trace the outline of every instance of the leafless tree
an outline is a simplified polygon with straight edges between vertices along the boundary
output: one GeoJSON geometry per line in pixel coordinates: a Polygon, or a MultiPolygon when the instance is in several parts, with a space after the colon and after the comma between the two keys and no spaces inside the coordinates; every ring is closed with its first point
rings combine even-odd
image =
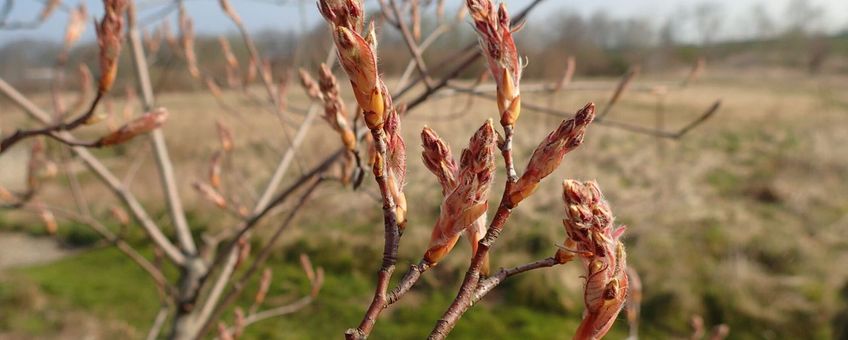
{"type": "MultiPolygon", "coordinates": [[[[485,267],[489,250],[505,227],[512,210],[560,163],[565,154],[580,146],[589,123],[663,138],[678,139],[716,113],[718,104],[677,131],[657,130],[604,118],[627,91],[647,90],[632,83],[637,71],[630,71],[614,86],[603,115],[595,118],[595,104],[588,104],[574,114],[521,101],[521,91],[549,93],[580,88],[572,82],[574,59],[562,79],[552,84],[519,86],[523,65],[511,34],[542,0],[535,0],[511,18],[504,4],[496,10],[490,0],[468,0],[452,20],[440,17],[436,28],[422,32],[419,6],[433,6],[444,16],[444,2],[381,0],[377,16],[399,31],[410,55],[406,71],[391,92],[382,80],[376,57],[377,39],[373,24],[366,30],[364,9],[358,0],[320,0],[319,7],[330,25],[335,46],[322,65],[318,82],[308,81],[309,70],[302,71],[302,83],[314,102],[303,110],[287,106],[288,77],[275,75],[241,18],[227,0],[220,0],[220,7],[240,33],[240,41],[249,53],[245,61],[234,57],[227,39],[220,40],[221,53],[226,56],[223,75],[212,74],[199,63],[205,56],[195,52],[194,20],[179,0],[169,9],[179,12],[179,37],[161,27],[160,35],[142,35],[133,0],[103,0],[105,14],[96,22],[99,67],[95,73],[79,67],[79,104],[64,105],[65,60],[88,19],[85,8],[65,9],[73,12],[50,91],[54,105],[48,112],[0,78],[0,91],[25,112],[38,127],[24,128],[3,135],[1,153],[23,143],[31,148],[25,192],[0,191],[4,209],[22,209],[39,215],[51,229],[57,228],[57,220],[73,220],[89,226],[145,271],[159,290],[162,304],[147,337],[154,340],[165,329],[170,339],[200,339],[217,327],[219,338],[237,338],[247,326],[260,320],[296,312],[316,299],[325,273],[305,256],[300,257],[304,274],[312,285],[302,298],[280,306],[264,306],[273,275],[264,264],[318,189],[338,180],[350,189],[357,188],[367,163],[380,192],[385,230],[385,248],[374,296],[361,325],[346,332],[349,338],[364,338],[371,332],[381,312],[408,292],[423,274],[449,252],[461,232],[467,231],[476,249],[461,290],[432,332],[432,338],[444,338],[468,308],[510,276],[579,259],[587,271],[586,291],[604,299],[606,308],[597,308],[598,299],[587,298],[587,316],[578,338],[598,337],[606,333],[620,308],[627,288],[621,230],[612,225],[611,212],[595,182],[564,182],[567,239],[561,249],[552,249],[552,256],[516,267],[489,272],[485,267]],[[187,218],[163,127],[170,111],[158,107],[151,80],[149,54],[166,46],[183,59],[188,74],[214,97],[224,114],[236,114],[222,93],[235,93],[279,120],[287,141],[272,173],[252,203],[230,190],[221,178],[239,175],[228,171],[225,160],[233,155],[236,138],[225,124],[218,124],[219,148],[210,158],[209,170],[194,181],[195,193],[238,221],[196,237],[187,218]],[[407,208],[403,191],[406,149],[399,133],[401,118],[438,94],[494,97],[502,133],[496,133],[491,119],[482,125],[456,163],[437,135],[422,131],[431,153],[431,170],[440,178],[445,198],[432,241],[420,262],[411,265],[395,289],[389,290],[407,208]],[[76,173],[68,172],[70,195],[77,209],[51,204],[40,196],[43,178],[54,171],[56,162],[43,149],[47,140],[74,155],[58,160],[60,170],[81,163],[110,190],[116,203],[110,217],[122,224],[140,226],[157,255],[178,269],[177,278],[167,278],[159,261],[146,257],[103,223],[106,218],[91,211],[76,173]],[[167,232],[129,187],[138,168],[133,166],[123,179],[90,149],[109,147],[145,137],[150,142],[137,152],[153,154],[173,234],[167,232]],[[521,107],[567,118],[540,144],[521,176],[515,169],[511,143],[521,107]],[[78,128],[99,123],[97,110],[111,95],[122,55],[128,54],[132,68],[135,91],[128,91],[128,122],[90,140],[79,137],[78,128]],[[290,170],[307,132],[317,117],[323,117],[340,138],[339,148],[294,177],[290,170]],[[435,64],[425,60],[423,52],[462,22],[469,11],[483,49],[473,44],[435,64]],[[492,180],[496,148],[502,155],[507,176],[504,195],[491,222],[484,215],[492,180]],[[484,57],[496,87],[485,91],[482,85],[469,88],[456,85],[453,79],[484,57]],[[337,57],[348,75],[360,110],[347,110],[332,69],[337,57]],[[279,210],[286,211],[258,249],[251,249],[250,238],[257,225],[279,210]],[[249,306],[237,306],[237,300],[260,272],[262,281],[249,306]],[[229,322],[221,317],[229,310],[237,316],[229,322]],[[337,164],[344,165],[340,175],[329,171],[337,164]],[[255,83],[265,92],[259,95],[249,89],[255,83]],[[576,213],[582,209],[592,211],[592,217],[576,213]],[[141,114],[135,114],[132,105],[139,105],[141,114]],[[443,71],[439,78],[432,70],[443,71]]],[[[59,2],[48,1],[41,22],[59,2]]]]}

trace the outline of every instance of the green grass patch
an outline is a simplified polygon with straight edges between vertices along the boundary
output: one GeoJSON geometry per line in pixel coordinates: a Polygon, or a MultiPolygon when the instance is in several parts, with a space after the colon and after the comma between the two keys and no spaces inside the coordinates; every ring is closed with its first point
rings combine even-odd
{"type": "MultiPolygon", "coordinates": [[[[141,334],[146,331],[159,307],[159,299],[151,280],[133,263],[114,248],[103,248],[89,251],[46,265],[17,270],[11,274],[29,282],[53,302],[86,311],[98,317],[125,321],[141,334]]],[[[338,337],[345,329],[358,323],[373,291],[373,276],[371,272],[349,271],[329,271],[322,291],[317,301],[298,313],[255,323],[248,330],[244,339],[325,339],[338,337]]],[[[452,339],[471,339],[480,337],[546,339],[552,336],[572,334],[580,319],[579,312],[566,313],[551,306],[515,303],[515,299],[526,300],[518,290],[527,285],[513,284],[501,287],[491,299],[477,305],[470,311],[452,334],[452,339]]],[[[453,297],[457,284],[443,284],[437,289],[423,282],[408,296],[409,300],[391,308],[378,323],[373,335],[374,339],[419,339],[425,337],[453,297]]],[[[294,257],[291,252],[277,255],[271,259],[274,279],[265,308],[295,300],[308,291],[308,283],[294,257]]],[[[52,327],[36,313],[22,313],[3,326],[29,334],[39,334],[52,327]]],[[[0,285],[0,300],[5,306],[18,305],[14,292],[20,290],[20,286],[0,285]]],[[[246,309],[251,303],[257,283],[254,279],[248,286],[238,305],[246,309]]],[[[324,256],[314,256],[315,266],[325,265],[316,259],[327,260],[324,256]]],[[[616,328],[614,338],[620,338],[623,330],[616,328]]],[[[231,323],[232,315],[228,312],[223,321],[231,323]]],[[[327,263],[329,269],[336,266],[332,263],[327,263]]],[[[167,276],[175,275],[171,270],[167,276]]]]}

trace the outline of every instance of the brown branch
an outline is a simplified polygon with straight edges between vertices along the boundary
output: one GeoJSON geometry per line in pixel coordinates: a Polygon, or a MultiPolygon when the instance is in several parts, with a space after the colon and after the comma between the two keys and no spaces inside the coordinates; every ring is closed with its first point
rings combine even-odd
{"type": "Polygon", "coordinates": [[[387,295],[386,302],[382,309],[384,309],[396,302],[411,289],[420,278],[423,273],[433,267],[430,264],[423,260],[417,264],[413,264],[394,289],[387,295]]]}
{"type": "MultiPolygon", "coordinates": [[[[453,29],[459,24],[463,22],[463,16],[457,15],[451,22],[442,22],[431,32],[428,35],[419,45],[419,49],[422,54],[425,51],[444,34],[451,31],[453,29]]],[[[400,88],[405,85],[411,76],[414,69],[416,69],[416,64],[415,60],[410,60],[408,63],[406,68],[402,75],[396,83],[396,88],[400,88]]],[[[473,50],[474,45],[468,45],[460,54],[460,55],[473,50]]],[[[465,9],[465,4],[460,4],[460,13],[465,9]]],[[[444,61],[438,68],[446,67],[444,61]]],[[[420,81],[423,78],[419,78],[420,81]]]]}
{"type": "MultiPolygon", "coordinates": [[[[617,81],[612,87],[607,81],[601,81],[586,80],[582,81],[574,81],[566,88],[570,91],[613,91],[618,85],[617,81]]],[[[651,93],[656,92],[658,87],[664,87],[669,90],[682,88],[679,84],[672,81],[658,81],[645,84],[630,84],[627,88],[627,92],[646,92],[651,93]]],[[[547,94],[556,93],[556,83],[543,83],[521,84],[522,93],[542,93],[547,94]]],[[[495,89],[495,84],[484,84],[474,88],[474,93],[489,93],[495,89]]],[[[464,93],[471,90],[469,87],[462,90],[456,88],[461,88],[461,82],[456,81],[450,84],[454,90],[464,93]]],[[[452,95],[447,91],[442,95],[452,95]]]]}
{"type": "Polygon", "coordinates": [[[561,264],[554,256],[508,269],[501,269],[494,275],[480,281],[472,297],[472,303],[477,302],[494,288],[500,284],[506,279],[512,276],[536,269],[552,267],[561,264]]]}
{"type": "Polygon", "coordinates": [[[430,76],[428,71],[420,49],[406,22],[403,20],[401,12],[396,0],[389,0],[397,21],[396,27],[400,30],[414,62],[423,80],[426,87],[430,88],[433,80],[430,76]]]}
{"type": "Polygon", "coordinates": [[[711,117],[717,112],[721,105],[721,100],[716,100],[711,107],[706,110],[703,114],[679,130],[674,136],[674,138],[679,138],[687,133],[707,120],[711,117]]]}
{"type": "MultiPolygon", "coordinates": [[[[446,58],[431,69],[437,70],[446,69],[451,65],[455,65],[439,82],[435,84],[431,90],[426,91],[414,99],[409,101],[408,108],[410,110],[414,107],[422,103],[434,93],[448,85],[448,81],[456,77],[472,64],[478,60],[482,55],[478,47],[478,42],[473,42],[455,54],[446,58]]],[[[537,6],[544,0],[534,0],[515,16],[513,22],[520,22],[537,6]]],[[[410,83],[392,95],[395,100],[397,100],[414,88],[420,82],[424,79],[419,77],[410,83]]],[[[513,27],[518,27],[518,25],[513,25],[513,27]]]]}
{"type": "Polygon", "coordinates": [[[378,316],[383,309],[387,299],[387,293],[389,282],[394,271],[397,260],[397,255],[400,238],[400,234],[397,220],[395,204],[389,190],[386,175],[387,168],[386,163],[387,155],[386,136],[381,127],[371,130],[379,160],[374,164],[373,173],[381,194],[383,203],[384,229],[384,244],[383,259],[379,271],[374,296],[359,326],[355,329],[348,329],[345,333],[346,339],[365,339],[374,327],[378,316]]]}
{"type": "MultiPolygon", "coordinates": [[[[422,54],[425,51],[443,34],[450,31],[454,24],[443,23],[434,29],[422,42],[419,46],[419,49],[422,54]]],[[[406,68],[398,80],[396,84],[396,89],[406,84],[413,72],[416,68],[416,64],[415,60],[410,60],[408,63],[406,68]]]]}
{"type": "MultiPolygon", "coordinates": [[[[183,252],[193,256],[197,254],[197,248],[191,234],[179,194],[173,168],[164,135],[160,127],[150,133],[154,153],[171,219],[174,225],[178,242],[183,252]]],[[[127,13],[128,21],[128,37],[135,74],[142,100],[142,105],[145,112],[152,110],[155,105],[149,71],[140,33],[136,24],[134,1],[130,1],[127,13]]]]}
{"type": "Polygon", "coordinates": [[[481,276],[480,271],[482,267],[483,261],[491,246],[497,240],[512,212],[512,208],[508,195],[510,191],[505,191],[500,204],[489,227],[486,235],[479,243],[478,250],[472,260],[463,280],[462,284],[456,297],[448,309],[437,322],[428,339],[444,339],[453,328],[459,319],[470,306],[481,276]]]}
{"type": "Polygon", "coordinates": [[[555,93],[560,91],[562,88],[571,84],[576,68],[575,56],[567,56],[566,69],[563,74],[563,75],[555,84],[551,92],[555,93]]]}
{"type": "Polygon", "coordinates": [[[167,319],[169,307],[166,305],[162,306],[157,314],[151,327],[148,331],[147,337],[144,339],[149,340],[156,340],[161,332],[162,329],[167,319]]]}
{"type": "Polygon", "coordinates": [[[221,303],[216,306],[209,317],[204,320],[200,320],[202,324],[197,334],[197,338],[202,338],[209,330],[214,320],[217,320],[227,307],[234,303],[246,286],[246,283],[265,262],[269,257],[273,247],[286,229],[287,229],[318,186],[323,181],[319,178],[315,178],[300,197],[298,201],[292,208],[281,224],[277,228],[251,265],[240,277],[232,286],[224,297],[221,303]]]}
{"type": "Polygon", "coordinates": [[[97,105],[100,101],[103,95],[103,92],[98,92],[96,96],[90,105],[87,111],[69,122],[63,122],[42,128],[29,130],[24,130],[18,129],[11,135],[0,141],[0,154],[5,152],[14,145],[27,138],[43,135],[47,135],[55,139],[60,138],[54,134],[56,132],[73,130],[87,122],[93,115],[97,105]]]}
{"type": "MultiPolygon", "coordinates": [[[[238,257],[238,241],[247,235],[258,223],[264,217],[274,209],[288,200],[291,195],[304,186],[320,180],[321,175],[347,151],[343,148],[334,153],[322,162],[296,180],[287,188],[277,195],[267,204],[238,225],[235,229],[238,233],[212,236],[206,243],[210,247],[216,244],[222,239],[230,239],[208,268],[218,268],[222,271],[213,285],[213,289],[202,306],[201,311],[206,309],[210,312],[205,313],[201,312],[201,317],[197,317],[202,323],[199,334],[203,335],[220,315],[222,307],[218,302],[221,298],[220,293],[214,294],[216,290],[223,291],[232,276],[238,257]]],[[[209,274],[201,280],[201,286],[209,278],[209,274]]]]}
{"type": "Polygon", "coordinates": [[[386,21],[392,25],[397,27],[401,16],[397,11],[393,13],[389,11],[389,7],[384,0],[378,0],[380,10],[382,15],[386,21]],[[393,15],[398,15],[394,18],[393,15]]]}
{"type": "Polygon", "coordinates": [[[306,296],[292,303],[255,313],[245,318],[244,323],[244,328],[250,325],[264,320],[289,314],[291,314],[300,310],[312,303],[315,299],[311,296],[306,296]]]}
{"type": "MultiPolygon", "coordinates": [[[[519,201],[512,199],[513,187],[519,181],[515,170],[512,149],[512,141],[514,133],[514,125],[519,115],[521,102],[518,84],[520,73],[520,68],[513,78],[507,77],[497,80],[498,104],[501,124],[504,130],[503,140],[498,145],[501,151],[507,176],[501,201],[485,236],[478,243],[477,250],[472,259],[457,295],[451,304],[438,321],[428,337],[430,339],[444,339],[450,332],[466,310],[472,305],[475,291],[478,286],[482,271],[490,249],[499,236],[511,214],[512,210],[519,201]],[[502,104],[504,100],[508,100],[507,105],[502,104]]],[[[484,13],[482,8],[477,8],[480,12],[472,14],[481,39],[481,49],[487,49],[483,41],[490,46],[497,44],[513,53],[518,54],[510,36],[508,43],[487,36],[492,29],[494,18],[485,18],[492,13],[484,13]],[[486,30],[480,28],[489,25],[486,30]]],[[[497,79],[497,72],[502,72],[508,76],[522,65],[506,64],[514,68],[510,69],[503,66],[491,66],[490,70],[497,79]]],[[[498,21],[510,20],[501,6],[498,21]]],[[[490,65],[497,56],[492,53],[493,48],[489,47],[487,52],[490,65]]],[[[470,11],[474,11],[473,4],[470,0],[467,4],[470,11]]],[[[594,110],[594,106],[590,104],[585,108],[594,110]]],[[[521,22],[521,19],[516,19],[512,22],[521,22]]],[[[594,111],[589,111],[590,118],[594,111]]],[[[510,63],[518,63],[517,59],[510,63]]],[[[506,32],[507,38],[511,32],[506,32]]]]}
{"type": "Polygon", "coordinates": [[[603,111],[597,118],[601,120],[607,115],[611,112],[611,110],[621,97],[627,90],[630,84],[635,77],[639,74],[640,70],[639,66],[635,66],[626,72],[622,77],[603,111]]]}
{"type": "Polygon", "coordinates": [[[250,56],[250,58],[254,60],[254,66],[259,74],[271,102],[275,108],[279,107],[278,103],[280,99],[277,95],[274,87],[272,75],[267,72],[262,66],[262,60],[259,51],[242,20],[238,15],[230,6],[228,1],[221,1],[222,9],[225,13],[237,27],[241,35],[250,56]]]}
{"type": "MultiPolygon", "coordinates": [[[[600,125],[636,133],[648,135],[660,138],[679,139],[695,128],[703,123],[713,116],[720,108],[721,100],[716,100],[712,105],[699,116],[680,129],[676,131],[659,130],[654,128],[650,128],[619,121],[615,121],[605,118],[596,117],[594,123],[600,125]]],[[[546,114],[558,117],[570,117],[574,114],[526,102],[522,102],[522,109],[546,114]]],[[[498,100],[495,96],[490,94],[477,92],[477,90],[450,85],[449,88],[456,91],[491,100],[498,100]]]]}
{"type": "MultiPolygon", "coordinates": [[[[348,329],[345,333],[346,339],[362,339],[367,338],[373,328],[380,313],[389,303],[390,296],[395,301],[412,287],[426,267],[419,267],[413,266],[396,289],[388,296],[387,290],[397,259],[397,250],[399,239],[397,224],[394,213],[394,206],[385,184],[382,171],[378,171],[375,163],[375,177],[378,183],[383,199],[384,205],[385,239],[383,261],[380,269],[373,299],[360,325],[355,329],[348,329]]],[[[425,101],[435,92],[448,85],[449,80],[453,78],[476,61],[482,55],[478,51],[467,57],[436,84],[431,87],[428,86],[427,90],[409,103],[410,110],[425,101]]],[[[382,130],[372,130],[378,153],[385,155],[385,144],[382,130]]],[[[423,76],[408,84],[406,88],[400,90],[397,96],[401,95],[421,81],[426,81],[426,72],[423,76]]],[[[524,17],[529,11],[543,0],[536,0],[527,7],[518,17],[517,21],[524,17]]]]}

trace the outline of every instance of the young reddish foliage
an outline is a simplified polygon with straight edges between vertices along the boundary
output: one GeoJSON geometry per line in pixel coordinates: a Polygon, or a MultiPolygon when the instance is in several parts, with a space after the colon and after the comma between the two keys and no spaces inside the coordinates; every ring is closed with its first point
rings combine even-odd
{"type": "Polygon", "coordinates": [[[441,211],[432,232],[430,243],[423,259],[431,264],[435,264],[445,256],[454,246],[461,232],[465,230],[485,214],[488,208],[488,196],[494,177],[495,135],[491,120],[489,120],[479,129],[471,139],[468,148],[463,150],[458,172],[456,176],[456,185],[447,193],[441,206],[441,211]]]}
{"type": "Polygon", "coordinates": [[[563,223],[569,240],[566,244],[567,249],[580,255],[585,272],[584,302],[585,306],[584,317],[573,339],[600,339],[608,332],[624,304],[628,289],[628,280],[626,272],[626,253],[620,239],[625,227],[614,227],[614,218],[608,204],[604,199],[596,182],[592,181],[584,182],[566,179],[563,183],[563,199],[565,203],[565,216],[563,223]]]}

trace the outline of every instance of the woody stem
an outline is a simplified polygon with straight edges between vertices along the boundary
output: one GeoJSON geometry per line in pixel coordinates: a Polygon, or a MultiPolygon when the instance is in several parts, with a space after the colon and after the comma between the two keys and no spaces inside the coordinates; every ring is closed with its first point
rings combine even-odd
{"type": "Polygon", "coordinates": [[[378,158],[374,165],[372,170],[383,200],[383,206],[385,237],[383,260],[377,276],[377,283],[373,299],[360,324],[356,329],[348,329],[345,333],[345,339],[365,339],[369,335],[375,324],[378,316],[386,303],[389,282],[395,269],[400,235],[394,201],[389,191],[386,174],[386,160],[387,154],[386,137],[382,128],[371,129],[372,136],[374,140],[378,158]]]}

